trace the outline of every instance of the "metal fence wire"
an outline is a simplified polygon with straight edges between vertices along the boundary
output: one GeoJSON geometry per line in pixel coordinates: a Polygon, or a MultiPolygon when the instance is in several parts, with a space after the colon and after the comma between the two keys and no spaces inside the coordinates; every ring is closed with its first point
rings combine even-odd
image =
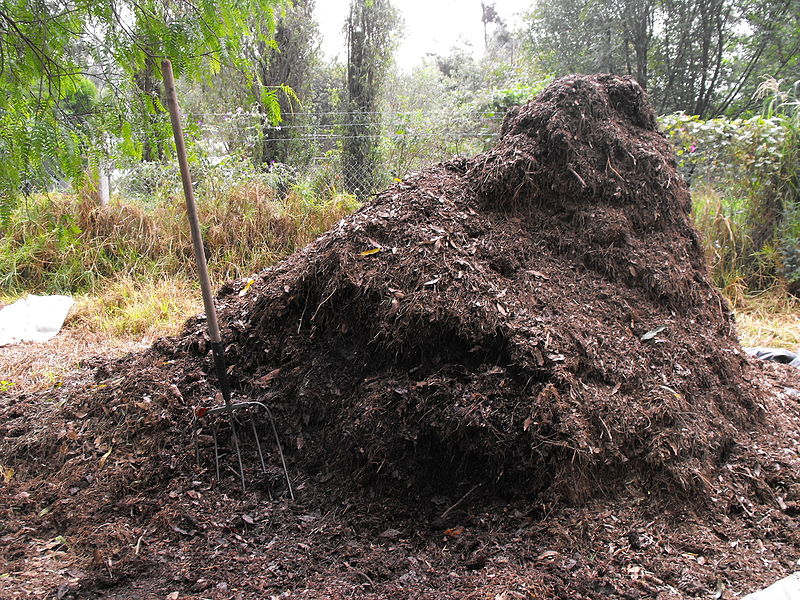
{"type": "Polygon", "coordinates": [[[285,113],[280,124],[269,123],[260,113],[238,111],[231,113],[191,113],[186,116],[198,127],[199,138],[205,141],[211,154],[243,156],[263,165],[285,165],[296,172],[312,178],[327,177],[337,188],[363,198],[378,191],[395,179],[401,179],[409,173],[453,157],[472,155],[484,150],[493,144],[498,135],[503,116],[501,112],[454,111],[450,113],[416,112],[303,112],[285,113]]]}

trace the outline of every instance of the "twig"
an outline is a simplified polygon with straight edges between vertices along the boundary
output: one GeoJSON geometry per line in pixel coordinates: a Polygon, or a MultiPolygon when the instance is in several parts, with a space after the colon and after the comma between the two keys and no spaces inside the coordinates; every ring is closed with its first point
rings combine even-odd
{"type": "Polygon", "coordinates": [[[353,572],[357,574],[362,576],[368,583],[371,587],[375,588],[375,585],[371,578],[364,572],[360,570],[355,570],[354,568],[353,572]]]}
{"type": "Polygon", "coordinates": [[[450,513],[464,502],[468,496],[470,496],[476,489],[482,485],[482,482],[474,486],[468,491],[454,504],[447,509],[439,518],[439,520],[445,519],[450,513]]]}
{"type": "Polygon", "coordinates": [[[318,306],[310,319],[310,322],[313,322],[319,311],[322,306],[332,298],[332,297],[338,290],[336,287],[318,306]]]}
{"type": "Polygon", "coordinates": [[[584,188],[586,187],[586,184],[582,177],[570,166],[568,166],[568,170],[575,176],[584,188]]]}
{"type": "Polygon", "coordinates": [[[145,529],[145,532],[140,535],[137,541],[134,554],[138,555],[140,550],[142,539],[147,532],[145,529]]]}

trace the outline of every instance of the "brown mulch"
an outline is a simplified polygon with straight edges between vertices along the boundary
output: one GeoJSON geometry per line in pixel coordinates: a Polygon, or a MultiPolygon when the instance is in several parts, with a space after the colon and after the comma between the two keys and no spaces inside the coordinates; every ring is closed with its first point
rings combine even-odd
{"type": "Polygon", "coordinates": [[[249,490],[240,491],[229,446],[224,447],[222,482],[214,482],[210,423],[193,415],[213,402],[214,376],[202,319],[189,321],[185,333],[118,361],[98,361],[49,393],[10,395],[0,403],[0,464],[16,469],[0,492],[2,502],[0,592],[4,597],[387,598],[731,598],[764,586],[798,568],[800,377],[790,367],[758,364],[741,352],[726,303],[710,283],[696,233],[688,220],[689,194],[641,89],[630,79],[613,76],[577,76],[556,80],[538,98],[507,116],[499,145],[482,155],[437,166],[397,183],[303,250],[264,272],[246,294],[241,281],[224,286],[218,298],[231,377],[239,397],[257,399],[272,407],[297,498],[290,500],[277,453],[271,445],[266,473],[259,473],[253,443],[245,444],[249,490]]]}

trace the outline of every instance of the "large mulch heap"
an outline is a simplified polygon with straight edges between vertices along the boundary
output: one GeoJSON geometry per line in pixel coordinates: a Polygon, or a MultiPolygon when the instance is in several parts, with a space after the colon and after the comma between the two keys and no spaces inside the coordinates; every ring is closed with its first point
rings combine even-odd
{"type": "Polygon", "coordinates": [[[0,490],[0,595],[4,598],[271,598],[732,598],[763,587],[798,568],[800,493],[800,380],[789,366],[757,364],[740,350],[727,304],[710,283],[696,233],[688,219],[690,196],[640,87],[630,79],[610,75],[557,79],[533,102],[508,114],[498,146],[482,155],[433,167],[391,187],[308,247],[260,274],[252,288],[234,281],[218,297],[232,380],[239,397],[261,399],[273,409],[297,500],[291,501],[267,426],[268,469],[261,475],[252,444],[246,443],[249,489],[242,493],[227,445],[216,484],[209,423],[192,419],[197,408],[213,404],[215,382],[202,319],[190,320],[184,334],[116,362],[97,361],[48,394],[6,397],[0,404],[0,463],[16,471],[0,490]],[[199,431],[197,463],[192,432],[199,431]]]}

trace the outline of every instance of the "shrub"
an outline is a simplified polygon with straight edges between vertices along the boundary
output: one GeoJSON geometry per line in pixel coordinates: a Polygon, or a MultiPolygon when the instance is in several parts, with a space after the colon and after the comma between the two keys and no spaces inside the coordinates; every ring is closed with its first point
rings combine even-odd
{"type": "Polygon", "coordinates": [[[796,292],[800,285],[800,262],[797,249],[800,237],[800,155],[797,148],[800,138],[800,117],[797,100],[791,100],[789,95],[780,93],[775,82],[770,82],[773,95],[766,100],[763,114],[745,119],[718,118],[705,120],[679,113],[662,117],[660,123],[675,147],[680,169],[691,185],[695,199],[696,222],[715,250],[710,257],[717,282],[742,277],[752,290],[766,289],[783,277],[796,292]]]}

